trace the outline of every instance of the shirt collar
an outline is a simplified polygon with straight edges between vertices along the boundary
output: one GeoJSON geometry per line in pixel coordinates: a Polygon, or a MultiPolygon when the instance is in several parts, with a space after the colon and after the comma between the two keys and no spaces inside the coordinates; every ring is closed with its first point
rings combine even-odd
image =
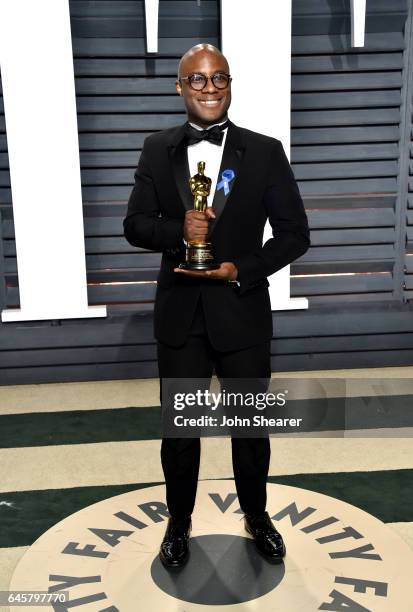
{"type": "MultiPolygon", "coordinates": [[[[221,125],[228,121],[228,118],[220,122],[209,126],[206,128],[201,127],[194,123],[190,122],[189,123],[190,125],[196,129],[201,131],[205,129],[210,129],[216,125],[221,125]]],[[[225,129],[227,129],[226,127],[225,129]]]]}

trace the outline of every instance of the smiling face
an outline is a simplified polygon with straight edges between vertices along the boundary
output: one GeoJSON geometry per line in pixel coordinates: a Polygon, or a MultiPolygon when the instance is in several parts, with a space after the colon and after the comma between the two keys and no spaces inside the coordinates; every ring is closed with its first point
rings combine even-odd
{"type": "MultiPolygon", "coordinates": [[[[204,128],[224,120],[227,118],[227,111],[231,102],[231,83],[224,89],[217,89],[209,78],[207,83],[201,91],[195,91],[190,86],[188,80],[176,81],[176,88],[179,95],[183,96],[188,116],[188,120],[204,128]]],[[[190,53],[184,56],[180,66],[179,76],[187,76],[196,73],[201,73],[205,75],[211,76],[218,72],[223,72],[229,74],[229,68],[228,63],[224,56],[218,53],[208,49],[202,49],[194,53],[190,53]]]]}

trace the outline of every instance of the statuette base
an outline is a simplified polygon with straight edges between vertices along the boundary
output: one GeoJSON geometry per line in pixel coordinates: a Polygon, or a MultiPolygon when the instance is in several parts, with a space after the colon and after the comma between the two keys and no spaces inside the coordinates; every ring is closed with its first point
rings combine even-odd
{"type": "Polygon", "coordinates": [[[211,243],[201,242],[197,243],[193,242],[189,242],[186,251],[186,261],[180,264],[179,268],[187,270],[200,271],[214,270],[219,268],[220,264],[215,261],[212,254],[212,247],[211,243]]]}

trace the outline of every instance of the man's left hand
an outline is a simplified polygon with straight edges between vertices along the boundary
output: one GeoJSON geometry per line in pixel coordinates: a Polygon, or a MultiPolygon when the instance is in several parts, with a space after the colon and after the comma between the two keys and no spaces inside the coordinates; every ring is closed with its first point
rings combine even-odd
{"type": "Polygon", "coordinates": [[[210,278],[216,279],[227,280],[236,280],[238,273],[236,266],[231,262],[221,262],[220,267],[214,270],[202,271],[196,271],[186,270],[179,268],[174,268],[174,271],[185,274],[190,276],[210,278]]]}

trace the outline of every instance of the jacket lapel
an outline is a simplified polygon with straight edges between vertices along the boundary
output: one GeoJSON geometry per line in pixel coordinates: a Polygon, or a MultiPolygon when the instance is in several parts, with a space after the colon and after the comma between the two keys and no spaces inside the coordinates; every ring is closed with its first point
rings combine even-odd
{"type": "Polygon", "coordinates": [[[245,147],[241,138],[241,133],[238,127],[230,121],[229,125],[223,153],[214,196],[211,204],[213,207],[216,215],[216,219],[211,219],[209,223],[210,226],[209,235],[211,235],[222,214],[222,213],[230,198],[236,182],[237,182],[242,160],[245,147]]]}
{"type": "MultiPolygon", "coordinates": [[[[238,176],[245,147],[242,141],[241,132],[235,124],[229,121],[228,130],[223,153],[213,201],[207,202],[213,206],[216,214],[216,218],[210,220],[210,235],[219,220],[219,219],[231,195],[238,176]],[[233,178],[229,178],[233,172],[233,178]]],[[[187,155],[187,148],[184,141],[185,123],[178,128],[173,137],[172,142],[168,145],[169,157],[176,185],[185,210],[189,210],[193,208],[193,198],[189,186],[190,173],[187,155]]]]}
{"type": "Polygon", "coordinates": [[[183,204],[186,210],[193,208],[193,197],[190,190],[189,183],[190,175],[187,154],[187,148],[184,140],[185,128],[185,124],[182,124],[176,131],[171,144],[168,145],[168,152],[173,174],[178,191],[183,204]]]}

